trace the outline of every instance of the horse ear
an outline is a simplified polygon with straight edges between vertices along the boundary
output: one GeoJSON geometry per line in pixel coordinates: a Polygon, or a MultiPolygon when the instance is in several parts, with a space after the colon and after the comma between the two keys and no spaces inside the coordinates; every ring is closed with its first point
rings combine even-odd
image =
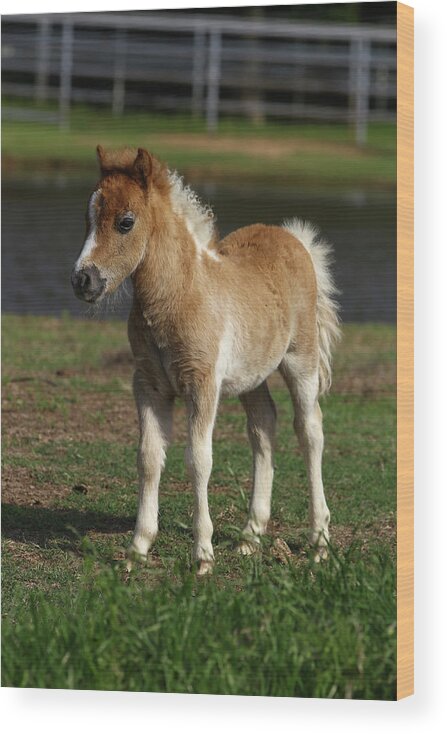
{"type": "Polygon", "coordinates": [[[102,146],[101,145],[97,145],[96,151],[97,155],[97,158],[102,172],[104,170],[105,158],[105,152],[102,146]]]}
{"type": "Polygon", "coordinates": [[[144,189],[148,189],[153,169],[152,157],[145,149],[139,148],[138,153],[133,165],[133,172],[136,179],[137,179],[144,189]]]}

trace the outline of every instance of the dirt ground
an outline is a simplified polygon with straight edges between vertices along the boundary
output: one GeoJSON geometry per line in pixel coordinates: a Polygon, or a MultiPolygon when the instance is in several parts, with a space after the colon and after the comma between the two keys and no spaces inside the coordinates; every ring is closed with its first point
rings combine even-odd
{"type": "Polygon", "coordinates": [[[192,133],[182,134],[171,133],[167,135],[156,134],[157,143],[161,145],[170,145],[180,148],[193,148],[197,150],[216,153],[234,153],[247,154],[255,156],[263,156],[270,159],[275,159],[290,155],[298,154],[302,152],[311,153],[342,154],[355,159],[365,154],[353,144],[343,144],[327,141],[310,140],[298,137],[291,139],[253,138],[245,138],[229,136],[214,138],[192,133]]]}
{"type": "MultiPolygon", "coordinates": [[[[81,375],[88,378],[97,389],[91,389],[76,402],[76,408],[66,416],[60,411],[55,411],[43,422],[41,412],[36,408],[34,399],[36,384],[45,387],[45,392],[50,398],[64,392],[68,380],[77,375],[76,370],[59,370],[50,377],[18,377],[10,381],[7,388],[9,399],[3,398],[2,422],[4,435],[18,448],[8,448],[9,456],[22,456],[27,447],[31,449],[34,442],[42,444],[63,440],[69,442],[81,436],[83,441],[94,441],[98,434],[98,415],[101,414],[101,438],[104,442],[127,444],[136,447],[138,439],[138,423],[131,385],[133,363],[130,351],[125,349],[113,352],[105,353],[102,368],[83,370],[81,375]],[[113,378],[118,381],[121,388],[106,399],[101,388],[113,378]],[[15,407],[11,408],[11,397],[15,407]]],[[[2,500],[6,503],[46,507],[51,506],[56,499],[65,497],[73,488],[34,480],[32,468],[6,465],[2,473],[2,500]]],[[[395,381],[395,364],[384,364],[368,370],[348,369],[334,379],[333,391],[347,395],[361,395],[367,397],[388,393],[390,384],[395,381]]],[[[182,442],[186,441],[186,414],[184,405],[179,401],[176,407],[174,419],[174,441],[182,442]]],[[[245,432],[235,433],[235,428],[218,421],[215,433],[215,438],[224,439],[228,434],[233,439],[246,440],[245,432]]],[[[268,380],[272,389],[284,386],[281,376],[277,372],[268,380]]],[[[241,410],[237,404],[227,403],[224,408],[227,413],[241,410]]],[[[345,531],[338,527],[337,532],[343,535],[345,531]]],[[[387,532],[386,528],[381,527],[380,532],[387,532]]],[[[389,530],[394,532],[394,527],[390,526],[389,530]]],[[[95,491],[87,487],[88,492],[95,491]]]]}

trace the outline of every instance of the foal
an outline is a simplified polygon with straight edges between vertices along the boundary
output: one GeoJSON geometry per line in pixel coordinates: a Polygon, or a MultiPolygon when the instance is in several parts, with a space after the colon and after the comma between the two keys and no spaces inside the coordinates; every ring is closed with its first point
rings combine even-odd
{"type": "Polygon", "coordinates": [[[140,482],[138,515],[133,539],[128,553],[129,567],[135,557],[145,559],[158,531],[158,486],[170,438],[175,396],[184,396],[188,411],[188,444],[186,459],[194,491],[194,555],[200,575],[211,571],[214,557],[212,543],[213,528],[208,507],[207,489],[212,465],[212,434],[220,395],[238,395],[247,414],[247,430],[253,453],[253,488],[248,518],[239,551],[248,555],[257,548],[269,522],[273,473],[273,452],[276,412],[267,384],[267,378],[278,367],[290,391],[295,413],[294,426],[306,460],[310,497],[311,543],[315,546],[317,559],[326,555],[330,514],[325,499],[321,471],[323,444],[322,416],[317,397],[329,389],[331,378],[331,349],[339,334],[335,291],[328,266],[328,246],[318,241],[318,231],[296,219],[280,227],[257,224],[239,229],[218,242],[211,211],[205,208],[177,174],[171,172],[146,150],[107,153],[98,145],[101,179],[88,203],[86,240],[72,273],[72,283],[76,296],[92,304],[117,288],[127,276],[133,277],[134,297],[127,329],[135,360],[134,391],[140,422],[138,465],[140,482]]]}

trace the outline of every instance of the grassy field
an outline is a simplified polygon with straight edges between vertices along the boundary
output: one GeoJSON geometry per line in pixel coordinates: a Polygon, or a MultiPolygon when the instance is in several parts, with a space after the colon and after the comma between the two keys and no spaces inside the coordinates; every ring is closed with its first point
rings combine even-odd
{"type": "Polygon", "coordinates": [[[251,459],[244,433],[244,416],[237,400],[223,401],[215,431],[214,467],[210,488],[210,506],[215,528],[216,569],[212,578],[196,579],[190,562],[192,497],[184,472],[185,416],[180,404],[175,419],[175,437],[161,485],[160,534],[148,563],[129,575],[123,567],[124,549],[130,540],[136,511],[136,467],[137,425],[131,390],[131,366],[124,323],[12,316],[3,316],[3,647],[2,682],[3,686],[193,692],[284,696],[376,698],[392,699],[395,695],[396,612],[395,607],[395,488],[396,484],[395,329],[384,325],[346,325],[336,361],[333,393],[323,403],[326,438],[324,476],[332,519],[332,547],[329,562],[314,566],[306,542],[307,503],[304,466],[293,433],[290,401],[280,379],[274,376],[270,385],[278,407],[279,419],[272,521],[260,556],[243,559],[233,552],[246,514],[250,488],[251,459]]]}
{"type": "Polygon", "coordinates": [[[70,130],[60,130],[57,125],[39,122],[4,121],[2,125],[3,172],[10,174],[41,170],[96,171],[95,150],[97,143],[114,148],[125,146],[146,147],[189,177],[243,177],[249,180],[262,174],[263,181],[282,181],[314,183],[320,186],[356,185],[394,188],[396,181],[396,127],[392,124],[370,124],[368,143],[362,150],[355,145],[354,129],[344,124],[290,124],[268,123],[255,126],[244,120],[222,119],[217,134],[207,135],[203,121],[189,116],[169,116],[134,113],[116,119],[110,112],[77,107],[72,110],[70,130]]]}

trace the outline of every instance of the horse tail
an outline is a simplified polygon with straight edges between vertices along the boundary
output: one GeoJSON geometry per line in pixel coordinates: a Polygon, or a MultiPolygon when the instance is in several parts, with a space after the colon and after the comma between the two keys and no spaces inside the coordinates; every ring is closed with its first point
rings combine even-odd
{"type": "Polygon", "coordinates": [[[319,394],[323,395],[329,391],[332,379],[332,352],[334,346],[341,336],[339,324],[339,305],[334,297],[339,293],[335,285],[331,271],[332,257],[332,247],[321,238],[319,230],[309,222],[297,219],[284,222],[283,226],[302,243],[311,256],[316,278],[317,288],[317,298],[316,313],[318,333],[319,353],[319,394]]]}

